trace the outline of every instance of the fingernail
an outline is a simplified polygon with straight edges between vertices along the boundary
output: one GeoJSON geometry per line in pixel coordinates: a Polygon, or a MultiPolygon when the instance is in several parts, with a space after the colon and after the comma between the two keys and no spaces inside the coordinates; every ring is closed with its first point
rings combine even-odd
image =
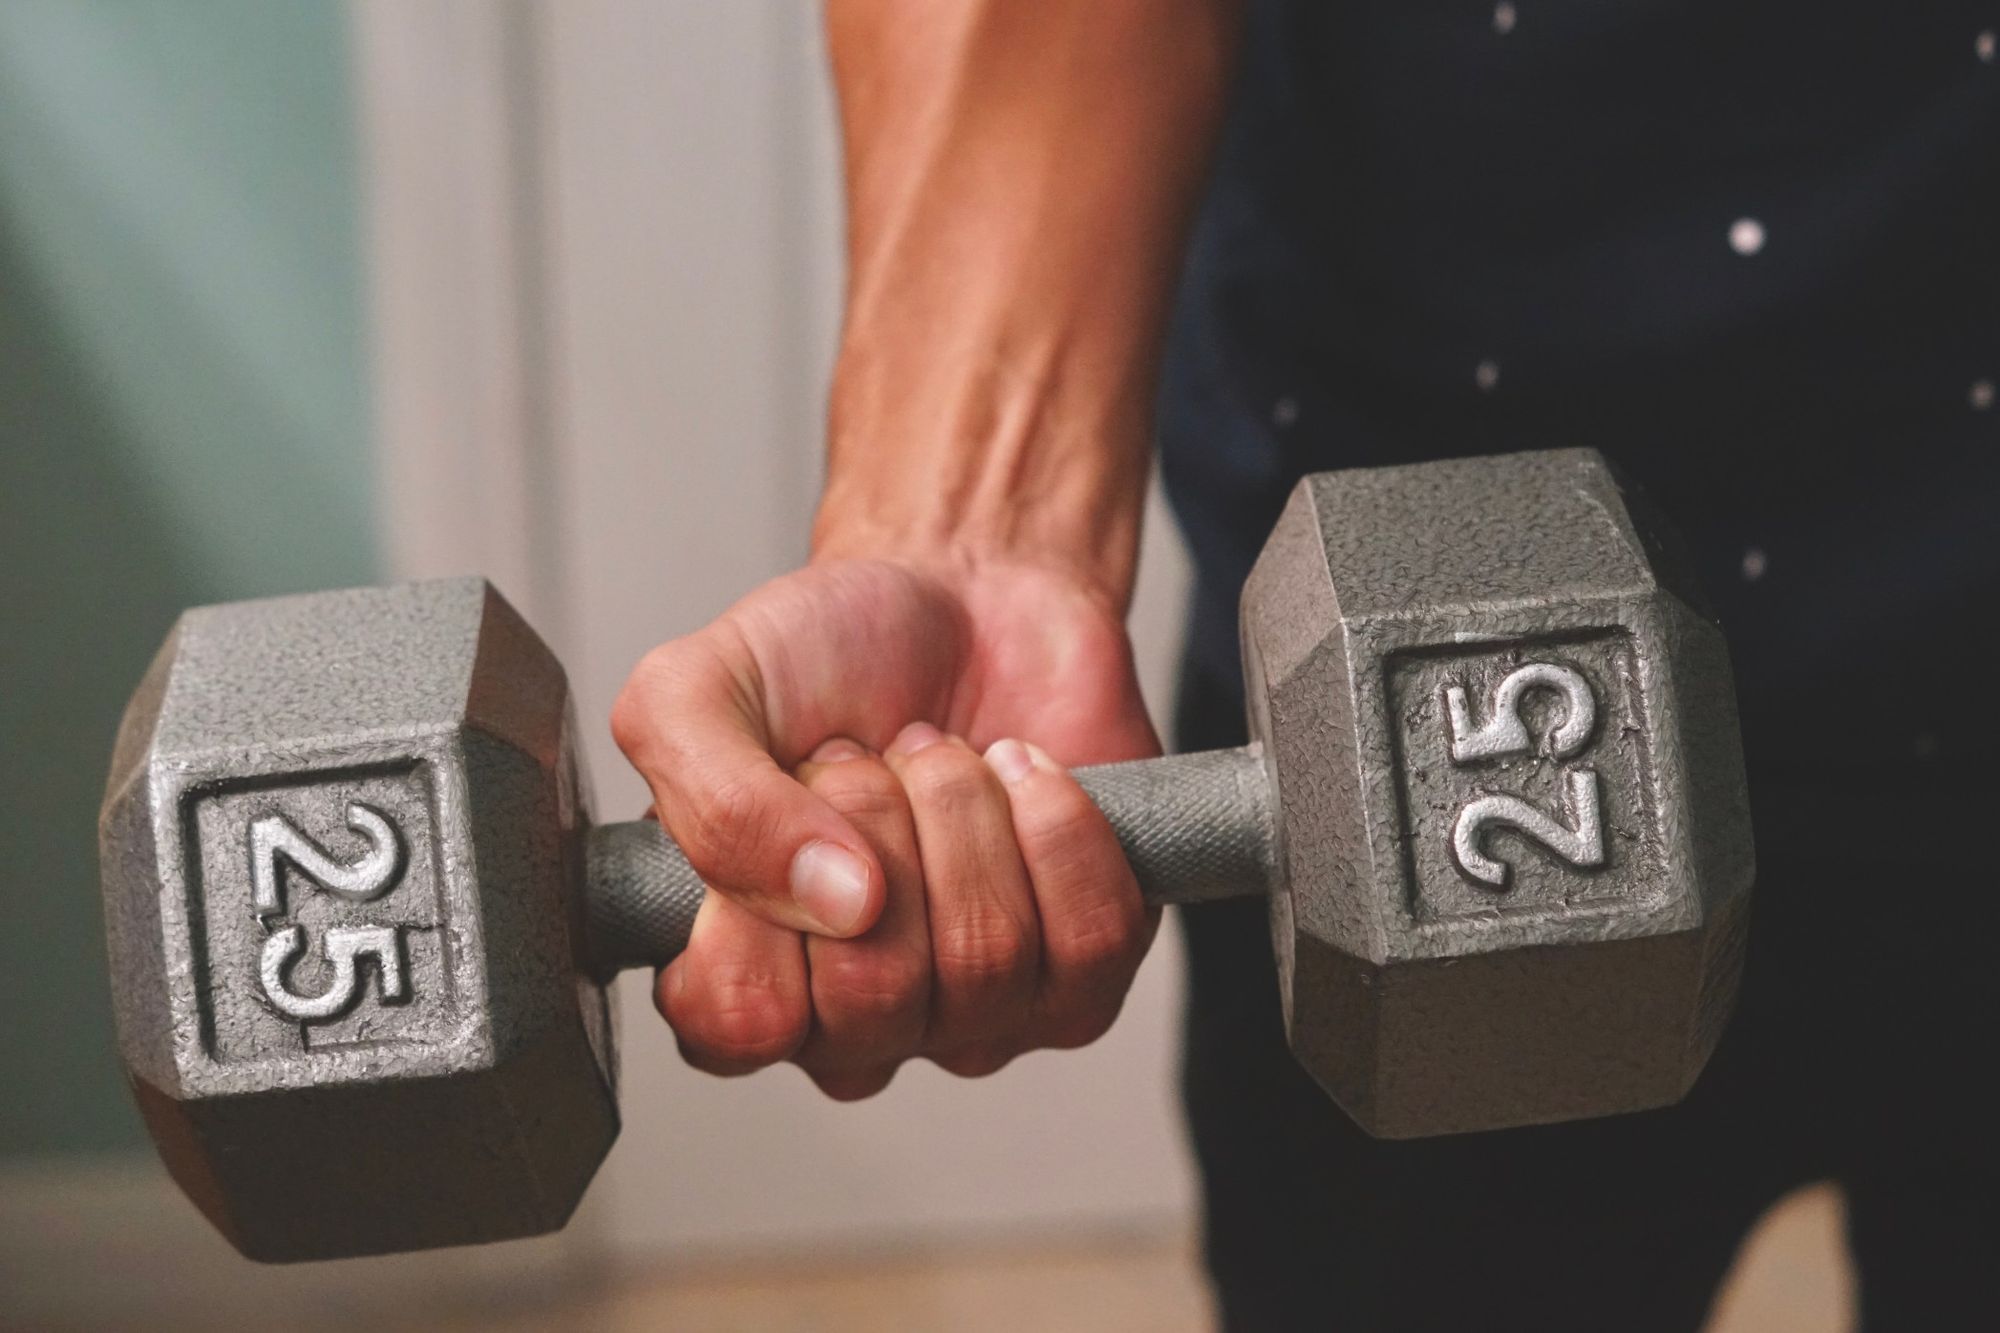
{"type": "Polygon", "coordinates": [[[1035,766],[1027,746],[1023,742],[1013,739],[1002,739],[988,748],[984,756],[986,762],[1005,784],[1012,785],[1028,775],[1035,766]]]}
{"type": "Polygon", "coordinates": [[[831,842],[817,841],[808,844],[797,853],[790,869],[790,885],[794,899],[813,919],[828,930],[844,935],[852,931],[867,906],[868,876],[865,864],[847,849],[831,842]]]}
{"type": "Polygon", "coordinates": [[[1055,761],[1040,747],[1031,742],[1020,742],[1035,767],[1046,771],[1060,773],[1065,771],[1063,767],[1055,761]]]}
{"type": "Polygon", "coordinates": [[[942,739],[942,733],[928,722],[919,721],[911,723],[901,730],[889,747],[888,753],[900,756],[912,755],[942,739]]]}
{"type": "Polygon", "coordinates": [[[860,744],[846,737],[835,737],[824,742],[814,750],[808,758],[807,762],[818,764],[830,764],[863,757],[868,753],[860,744]]]}

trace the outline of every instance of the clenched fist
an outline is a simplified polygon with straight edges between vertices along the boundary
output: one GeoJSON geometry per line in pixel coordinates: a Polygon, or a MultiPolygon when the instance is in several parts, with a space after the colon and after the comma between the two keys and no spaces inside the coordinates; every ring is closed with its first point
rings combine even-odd
{"type": "Polygon", "coordinates": [[[687,949],[657,980],[656,1001],[693,1065],[729,1075],[790,1059],[835,1098],[863,1098],[885,1087],[902,1061],[921,1056],[963,1076],[990,1073],[1027,1049],[1084,1045],[1111,1024],[1155,928],[1110,828],[1063,766],[1144,757],[1158,750],[1140,700],[1120,610],[1087,582],[1056,568],[979,560],[953,550],[933,558],[827,559],[760,587],[703,630],[653,649],[634,671],[613,712],[615,737],[650,785],[660,819],[711,888],[687,949]]]}

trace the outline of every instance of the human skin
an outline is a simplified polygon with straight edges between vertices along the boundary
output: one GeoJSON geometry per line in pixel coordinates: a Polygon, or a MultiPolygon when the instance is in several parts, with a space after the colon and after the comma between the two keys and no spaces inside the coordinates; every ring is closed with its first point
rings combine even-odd
{"type": "Polygon", "coordinates": [[[830,0],[825,14],[845,147],[849,288],[828,416],[828,470],[807,565],[753,591],[706,627],[653,649],[635,668],[613,711],[614,736],[650,786],[659,817],[712,889],[684,953],[660,974],[655,999],[691,1064],[724,1075],[792,1060],[835,1098],[870,1096],[918,1056],[964,1076],[991,1073],[1025,1050],[1087,1044],[1113,1021],[1156,926],[1109,829],[1066,768],[1156,754],[1125,631],[1148,469],[1156,360],[1187,221],[1223,104],[1239,19],[1237,0],[1102,0],[1072,5],[996,0],[830,0]]]}

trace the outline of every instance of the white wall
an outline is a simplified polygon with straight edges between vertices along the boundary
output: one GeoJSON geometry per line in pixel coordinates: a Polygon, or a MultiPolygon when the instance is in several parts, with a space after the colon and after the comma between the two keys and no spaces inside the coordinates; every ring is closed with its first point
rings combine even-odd
{"type": "MultiPolygon", "coordinates": [[[[357,0],[358,59],[372,178],[379,426],[392,567],[408,575],[489,569],[559,647],[577,688],[602,815],[629,818],[644,799],[601,724],[626,670],[652,643],[695,627],[748,588],[800,560],[819,472],[821,406],[839,295],[837,164],[814,6],[779,0],[725,5],[604,0],[488,5],[475,0],[357,0]]],[[[1116,1030],[1088,1052],[1031,1056],[993,1079],[964,1083],[927,1066],[908,1068],[885,1095],[853,1107],[826,1102],[791,1068],[724,1083],[684,1068],[650,1006],[645,975],[623,980],[626,1131],[582,1219],[621,1260],[730,1248],[860,1248],[1027,1227],[1151,1228],[1183,1225],[1191,1192],[1171,1091],[1180,959],[1166,930],[1116,1030]]],[[[1133,625],[1155,713],[1165,701],[1186,574],[1184,556],[1156,512],[1133,625]]]]}

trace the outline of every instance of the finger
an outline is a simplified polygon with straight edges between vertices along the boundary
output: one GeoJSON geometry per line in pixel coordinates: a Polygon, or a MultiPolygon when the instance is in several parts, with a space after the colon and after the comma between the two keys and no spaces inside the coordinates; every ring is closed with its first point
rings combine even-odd
{"type": "Polygon", "coordinates": [[[796,1059],[832,1095],[860,1096],[880,1090],[900,1062],[918,1053],[925,1031],[931,979],[930,946],[922,877],[912,813],[900,781],[884,761],[849,739],[824,744],[796,773],[802,784],[852,823],[868,841],[885,873],[886,901],[875,926],[863,936],[846,940],[807,938],[808,976],[814,1014],[814,1030],[796,1059]],[[829,1082],[826,1075],[859,1074],[867,1077],[829,1082]]]}
{"type": "Polygon", "coordinates": [[[865,1070],[807,1071],[822,1093],[833,1100],[847,1102],[863,1100],[878,1094],[890,1085],[900,1065],[885,1065],[865,1070]]]}
{"type": "Polygon", "coordinates": [[[920,722],[904,729],[885,755],[909,795],[924,883],[932,956],[931,1020],[924,1044],[928,1055],[991,1042],[1010,1035],[1031,1017],[1038,969],[1039,932],[1032,891],[1015,844],[1005,790],[991,769],[964,743],[920,722]]]}
{"type": "Polygon", "coordinates": [[[710,894],[701,905],[686,950],[655,979],[655,1006],[673,1029],[684,1058],[696,1068],[722,1076],[742,1075],[792,1057],[807,1037],[811,1018],[803,938],[797,932],[769,923],[728,898],[710,894]]]}
{"type": "Polygon", "coordinates": [[[982,1042],[935,1054],[930,1057],[939,1067],[959,1077],[968,1078],[988,1077],[1006,1067],[1021,1051],[1021,1044],[1016,1042],[982,1042]]]}
{"type": "Polygon", "coordinates": [[[810,933],[844,937],[862,933],[874,923],[883,899],[883,876],[865,841],[849,822],[783,771],[770,754],[757,661],[725,621],[656,649],[636,669],[613,709],[613,736],[651,789],[662,822],[704,882],[769,922],[810,933]]]}
{"type": "Polygon", "coordinates": [[[1106,818],[1070,774],[1036,746],[1008,738],[988,748],[985,759],[1007,790],[1015,837],[1034,893],[1041,930],[1041,976],[1035,1037],[1040,1044],[1071,1048],[1093,1042],[1111,1026],[1154,934],[1159,914],[1145,906],[1135,877],[1106,818]]]}

